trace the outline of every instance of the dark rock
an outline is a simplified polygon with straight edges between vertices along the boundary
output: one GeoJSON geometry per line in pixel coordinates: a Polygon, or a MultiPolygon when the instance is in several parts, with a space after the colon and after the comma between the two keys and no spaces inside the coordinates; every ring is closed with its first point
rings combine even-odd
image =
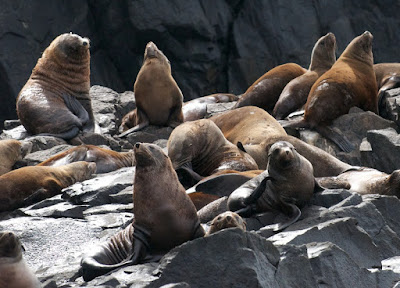
{"type": "Polygon", "coordinates": [[[383,94],[381,101],[380,99],[379,113],[381,116],[392,121],[394,121],[400,128],[400,88],[394,88],[396,89],[386,90],[383,94]]]}
{"type": "Polygon", "coordinates": [[[321,192],[315,193],[313,196],[310,201],[310,205],[315,205],[324,207],[328,208],[339,203],[340,202],[354,194],[344,189],[326,189],[321,192]]]}
{"type": "Polygon", "coordinates": [[[20,125],[21,125],[19,118],[18,120],[5,120],[4,123],[4,128],[5,130],[9,130],[17,127],[20,125]]]}

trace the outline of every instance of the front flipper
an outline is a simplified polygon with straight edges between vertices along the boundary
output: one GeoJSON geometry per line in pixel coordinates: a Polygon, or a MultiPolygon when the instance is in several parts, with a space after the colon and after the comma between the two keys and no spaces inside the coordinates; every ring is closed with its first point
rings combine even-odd
{"type": "Polygon", "coordinates": [[[149,125],[149,121],[147,120],[143,122],[142,122],[135,126],[129,129],[118,135],[117,136],[117,137],[122,138],[132,133],[140,130],[148,126],[149,125]]]}
{"type": "Polygon", "coordinates": [[[204,177],[195,172],[192,168],[192,163],[188,162],[175,169],[175,171],[177,174],[179,180],[185,189],[189,189],[189,188],[194,186],[195,185],[204,178],[204,177]]]}
{"type": "Polygon", "coordinates": [[[74,97],[68,94],[63,94],[62,96],[65,103],[68,109],[75,115],[79,118],[83,127],[89,120],[89,115],[88,113],[79,101],[74,97]]]}

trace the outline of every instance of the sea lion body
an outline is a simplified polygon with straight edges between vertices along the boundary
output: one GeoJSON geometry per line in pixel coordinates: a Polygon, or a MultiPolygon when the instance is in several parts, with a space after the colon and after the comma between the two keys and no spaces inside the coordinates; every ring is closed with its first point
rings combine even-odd
{"type": "Polygon", "coordinates": [[[306,102],[311,88],[317,79],[324,73],[332,67],[336,60],[335,54],[336,44],[336,40],[334,34],[328,33],[317,41],[313,49],[311,56],[311,62],[308,70],[302,75],[290,81],[285,87],[280,95],[272,113],[276,119],[282,119],[291,113],[302,107],[306,102]]]}
{"type": "Polygon", "coordinates": [[[234,144],[238,142],[242,143],[246,151],[257,163],[260,169],[266,169],[268,161],[268,152],[271,145],[278,141],[287,141],[291,143],[299,153],[311,162],[314,167],[314,172],[316,177],[331,176],[335,176],[352,167],[351,166],[339,160],[321,149],[308,144],[292,136],[287,135],[285,131],[275,119],[265,111],[256,107],[249,106],[228,111],[209,118],[220,128],[227,140],[234,144]]]}
{"type": "Polygon", "coordinates": [[[270,70],[254,82],[241,97],[236,104],[234,108],[238,108],[246,106],[256,106],[270,112],[274,107],[284,87],[292,80],[304,74],[307,70],[294,63],[288,63],[286,64],[280,65],[270,70]]]}
{"type": "Polygon", "coordinates": [[[0,176],[0,211],[10,211],[24,205],[28,205],[53,196],[60,193],[62,189],[67,187],[77,182],[87,180],[96,170],[96,164],[80,161],[58,167],[50,167],[28,166],[12,171],[0,176]]]}
{"type": "Polygon", "coordinates": [[[9,231],[2,231],[0,234],[0,288],[40,288],[41,286],[39,281],[32,271],[28,266],[23,258],[22,253],[22,246],[20,241],[17,236],[13,233],[9,231]]]}
{"type": "Polygon", "coordinates": [[[400,86],[400,63],[378,63],[373,66],[376,78],[377,83],[377,87],[379,90],[378,95],[381,91],[385,91],[389,89],[396,88],[400,86]]]}
{"type": "Polygon", "coordinates": [[[377,101],[377,85],[373,65],[372,43],[373,35],[368,31],[353,39],[342,54],[331,68],[326,72],[315,82],[310,91],[305,107],[304,121],[308,123],[311,128],[317,126],[321,123],[328,123],[340,116],[348,113],[349,109],[354,106],[360,107],[365,111],[371,111],[378,114],[377,101]]]}
{"type": "Polygon", "coordinates": [[[13,166],[18,160],[22,160],[22,144],[20,141],[12,139],[7,139],[5,140],[1,140],[0,143],[0,176],[11,171],[13,166]]]}
{"type": "Polygon", "coordinates": [[[22,124],[29,133],[50,135],[66,139],[70,139],[76,136],[80,130],[90,131],[94,131],[94,118],[89,94],[90,84],[90,64],[89,39],[81,37],[75,34],[66,33],[59,36],[47,47],[42,56],[38,61],[29,79],[20,92],[17,98],[16,105],[18,116],[22,124]]]}
{"type": "Polygon", "coordinates": [[[169,138],[167,146],[168,148],[168,154],[172,162],[174,169],[178,169],[187,163],[191,163],[194,171],[202,176],[208,176],[219,171],[228,170],[244,171],[258,169],[257,165],[250,155],[242,151],[236,146],[226,140],[220,129],[211,120],[205,119],[201,119],[195,121],[187,122],[180,125],[174,129],[169,138]]]}
{"type": "Polygon", "coordinates": [[[183,103],[182,111],[184,117],[184,121],[192,121],[204,118],[206,114],[207,110],[207,105],[217,103],[224,103],[236,101],[240,98],[233,94],[216,93],[218,94],[214,94],[197,98],[183,103]]]}
{"type": "Polygon", "coordinates": [[[166,56],[157,47],[153,42],[149,42],[146,47],[145,51],[143,64],[137,76],[134,86],[134,92],[136,104],[136,109],[126,115],[122,121],[120,128],[120,133],[129,129],[130,133],[138,130],[148,125],[166,126],[175,127],[183,122],[182,104],[183,100],[183,96],[181,91],[171,74],[171,68],[170,63],[166,56]]]}
{"type": "Polygon", "coordinates": [[[97,174],[110,172],[119,169],[123,167],[129,167],[134,166],[135,160],[133,151],[127,152],[118,152],[93,145],[80,145],[58,154],[44,161],[36,166],[49,166],[56,167],[79,161],[93,162],[96,163],[97,170],[96,171],[97,174]]]}
{"type": "Polygon", "coordinates": [[[134,222],[114,236],[106,243],[93,250],[81,260],[84,280],[88,281],[99,275],[104,274],[116,268],[143,262],[150,256],[164,253],[176,246],[195,238],[204,236],[204,231],[200,224],[196,209],[180,183],[168,156],[164,154],[161,148],[154,144],[136,143],[134,148],[136,161],[136,170],[134,180],[133,203],[134,222]]]}
{"type": "Polygon", "coordinates": [[[400,170],[396,170],[389,174],[370,168],[362,167],[357,169],[350,169],[335,177],[329,177],[318,179],[318,182],[323,186],[327,188],[343,188],[363,195],[368,194],[393,195],[399,197],[400,197],[400,170]]]}

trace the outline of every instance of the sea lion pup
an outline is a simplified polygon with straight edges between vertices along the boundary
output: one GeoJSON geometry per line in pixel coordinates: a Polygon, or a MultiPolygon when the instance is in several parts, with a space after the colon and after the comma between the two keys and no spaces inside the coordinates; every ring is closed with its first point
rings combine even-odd
{"type": "Polygon", "coordinates": [[[79,161],[94,162],[97,168],[96,173],[105,173],[109,172],[114,171],[123,167],[130,167],[135,165],[134,151],[124,152],[118,152],[108,149],[103,148],[93,145],[79,145],[68,150],[60,153],[38,164],[37,166],[51,166],[55,167],[79,161]]]}
{"type": "Polygon", "coordinates": [[[311,54],[311,63],[306,73],[290,81],[285,87],[280,95],[278,100],[273,110],[272,115],[277,119],[283,119],[291,113],[299,109],[306,103],[308,95],[312,86],[320,76],[332,67],[336,60],[335,52],[336,48],[336,39],[333,33],[327,33],[326,35],[321,37],[316,43],[311,54]]]}
{"type": "Polygon", "coordinates": [[[400,198],[400,170],[396,170],[389,174],[371,168],[361,167],[353,168],[346,171],[335,177],[325,177],[317,179],[318,183],[326,188],[335,189],[341,188],[350,190],[350,191],[365,195],[367,194],[393,195],[400,198]]]}
{"type": "Polygon", "coordinates": [[[315,190],[321,189],[314,178],[313,167],[310,162],[296,151],[293,145],[285,141],[280,141],[273,144],[269,151],[269,158],[267,170],[258,176],[247,182],[231,193],[228,199],[228,206],[229,210],[234,211],[240,215],[248,217],[256,213],[262,213],[274,210],[279,210],[292,218],[286,223],[280,223],[272,227],[274,231],[280,231],[296,221],[300,217],[301,212],[297,206],[302,206],[310,200],[315,190]]]}
{"type": "Polygon", "coordinates": [[[74,138],[80,130],[89,131],[94,131],[94,118],[89,94],[90,84],[90,62],[89,39],[71,33],[67,33],[59,36],[46,48],[33,70],[29,79],[18,95],[16,102],[17,114],[22,124],[30,134],[43,134],[68,139],[74,138]]]}
{"type": "Polygon", "coordinates": [[[89,179],[92,174],[96,172],[96,164],[82,161],[56,167],[50,167],[28,166],[17,169],[0,176],[0,212],[13,210],[20,207],[32,204],[60,193],[62,189],[67,187],[75,183],[89,179]]]}
{"type": "Polygon", "coordinates": [[[229,142],[224,136],[219,128],[211,120],[205,119],[192,121],[183,123],[174,129],[170,136],[167,144],[169,156],[173,166],[185,188],[189,188],[195,184],[205,176],[208,176],[219,171],[228,170],[244,171],[258,169],[257,164],[252,157],[239,148],[243,148],[239,142],[237,146],[229,142]]]}
{"type": "Polygon", "coordinates": [[[377,85],[373,65],[372,41],[373,37],[371,33],[367,31],[361,35],[353,39],[333,66],[318,79],[311,88],[305,107],[305,111],[304,118],[299,121],[295,121],[284,126],[291,127],[309,127],[314,129],[326,138],[331,140],[336,144],[344,151],[349,152],[355,148],[344,136],[327,126],[329,124],[338,117],[349,112],[349,109],[354,106],[359,107],[365,111],[371,111],[378,114],[377,89],[377,85]]]}
{"type": "Polygon", "coordinates": [[[8,231],[1,231],[0,234],[0,288],[38,288],[42,286],[39,281],[27,264],[23,258],[22,252],[23,248],[20,241],[16,235],[12,232],[8,231]]]}
{"type": "Polygon", "coordinates": [[[136,108],[123,117],[119,132],[124,132],[118,136],[122,137],[139,130],[149,125],[166,126],[175,127],[183,122],[182,106],[183,96],[181,91],[171,74],[171,66],[167,57],[157,47],[153,42],[149,42],[146,46],[143,64],[137,76],[134,86],[134,94],[136,102],[136,108]]]}
{"type": "Polygon", "coordinates": [[[184,188],[180,183],[169,158],[158,145],[141,143],[136,143],[134,148],[136,160],[136,172],[134,178],[133,204],[134,222],[114,236],[107,242],[93,250],[88,255],[84,256],[81,262],[83,278],[86,282],[119,267],[140,263],[154,259],[155,255],[163,254],[174,247],[194,238],[203,237],[205,233],[199,221],[195,207],[185,192],[184,188]]]}
{"type": "Polygon", "coordinates": [[[378,99],[380,105],[384,92],[387,90],[395,88],[400,87],[400,63],[380,63],[373,66],[376,78],[378,91],[378,99]]]}
{"type": "Polygon", "coordinates": [[[8,139],[4,140],[0,140],[0,176],[12,170],[13,165],[19,160],[22,160],[22,144],[20,141],[12,139],[8,139]]]}
{"type": "Polygon", "coordinates": [[[207,110],[207,105],[215,103],[224,103],[236,101],[240,98],[233,94],[216,93],[218,94],[213,94],[206,96],[200,97],[183,103],[182,112],[183,112],[184,122],[188,121],[192,121],[204,118],[206,114],[207,110]]]}
{"type": "Polygon", "coordinates": [[[210,227],[205,236],[209,236],[209,235],[221,230],[229,228],[238,228],[244,231],[246,231],[246,224],[242,217],[236,213],[235,213],[231,211],[227,211],[223,213],[222,213],[214,218],[210,223],[210,227]]]}
{"type": "Polygon", "coordinates": [[[240,142],[242,143],[245,150],[257,163],[260,169],[266,169],[268,160],[268,152],[272,144],[278,141],[288,141],[295,147],[298,152],[311,162],[314,168],[315,177],[335,176],[352,167],[319,148],[308,144],[292,136],[287,135],[285,131],[275,119],[265,111],[256,107],[250,106],[228,111],[209,118],[220,128],[227,140],[234,144],[240,142]]]}
{"type": "Polygon", "coordinates": [[[292,80],[304,74],[307,70],[294,63],[289,63],[280,65],[270,70],[253,83],[241,97],[233,108],[238,108],[246,106],[256,106],[270,112],[274,107],[284,87],[292,80]]]}

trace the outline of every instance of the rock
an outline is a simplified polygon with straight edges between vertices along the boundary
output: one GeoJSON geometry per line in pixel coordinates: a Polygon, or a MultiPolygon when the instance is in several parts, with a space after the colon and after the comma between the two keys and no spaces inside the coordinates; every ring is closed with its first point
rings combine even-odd
{"type": "Polygon", "coordinates": [[[17,127],[20,125],[21,125],[21,123],[19,119],[15,120],[5,120],[4,123],[4,128],[5,130],[9,130],[17,127]]]}
{"type": "MultiPolygon", "coordinates": [[[[33,166],[38,164],[54,156],[67,150],[72,148],[73,146],[66,144],[63,144],[52,147],[49,145],[51,148],[43,150],[38,150],[25,156],[22,162],[26,164],[23,166],[33,166]]],[[[54,138],[57,139],[59,138],[54,138]]]]}
{"type": "Polygon", "coordinates": [[[237,102],[229,102],[227,103],[223,103],[207,104],[207,108],[205,117],[203,118],[209,118],[213,116],[214,115],[224,112],[233,108],[236,103],[237,102]]]}
{"type": "Polygon", "coordinates": [[[3,130],[3,133],[0,135],[1,139],[9,139],[9,138],[13,139],[20,140],[24,139],[29,136],[29,135],[25,128],[21,125],[9,130],[3,130]]]}
{"type": "Polygon", "coordinates": [[[392,128],[386,128],[388,129],[376,130],[368,131],[366,139],[363,144],[362,150],[360,150],[361,154],[361,159],[362,165],[374,168],[387,173],[391,173],[395,170],[400,169],[400,135],[392,128]],[[365,143],[366,140],[369,143],[365,143]]]}
{"type": "Polygon", "coordinates": [[[126,136],[127,141],[133,145],[138,142],[152,143],[159,140],[160,139],[164,139],[168,140],[169,137],[172,132],[173,129],[170,127],[164,127],[150,125],[150,126],[146,127],[140,131],[134,132],[126,136]]]}
{"type": "Polygon", "coordinates": [[[383,94],[381,101],[380,99],[379,113],[381,116],[392,121],[394,121],[400,128],[400,116],[399,118],[400,110],[400,88],[394,88],[396,89],[386,90],[383,94]]]}
{"type": "Polygon", "coordinates": [[[321,192],[315,193],[311,199],[310,204],[324,207],[328,208],[332,206],[337,204],[347,198],[354,194],[345,189],[326,189],[321,192]]]}
{"type": "Polygon", "coordinates": [[[23,142],[27,143],[31,143],[32,147],[30,153],[32,153],[45,150],[61,145],[67,145],[66,141],[60,138],[49,136],[31,136],[29,137],[24,139],[23,142]]]}

